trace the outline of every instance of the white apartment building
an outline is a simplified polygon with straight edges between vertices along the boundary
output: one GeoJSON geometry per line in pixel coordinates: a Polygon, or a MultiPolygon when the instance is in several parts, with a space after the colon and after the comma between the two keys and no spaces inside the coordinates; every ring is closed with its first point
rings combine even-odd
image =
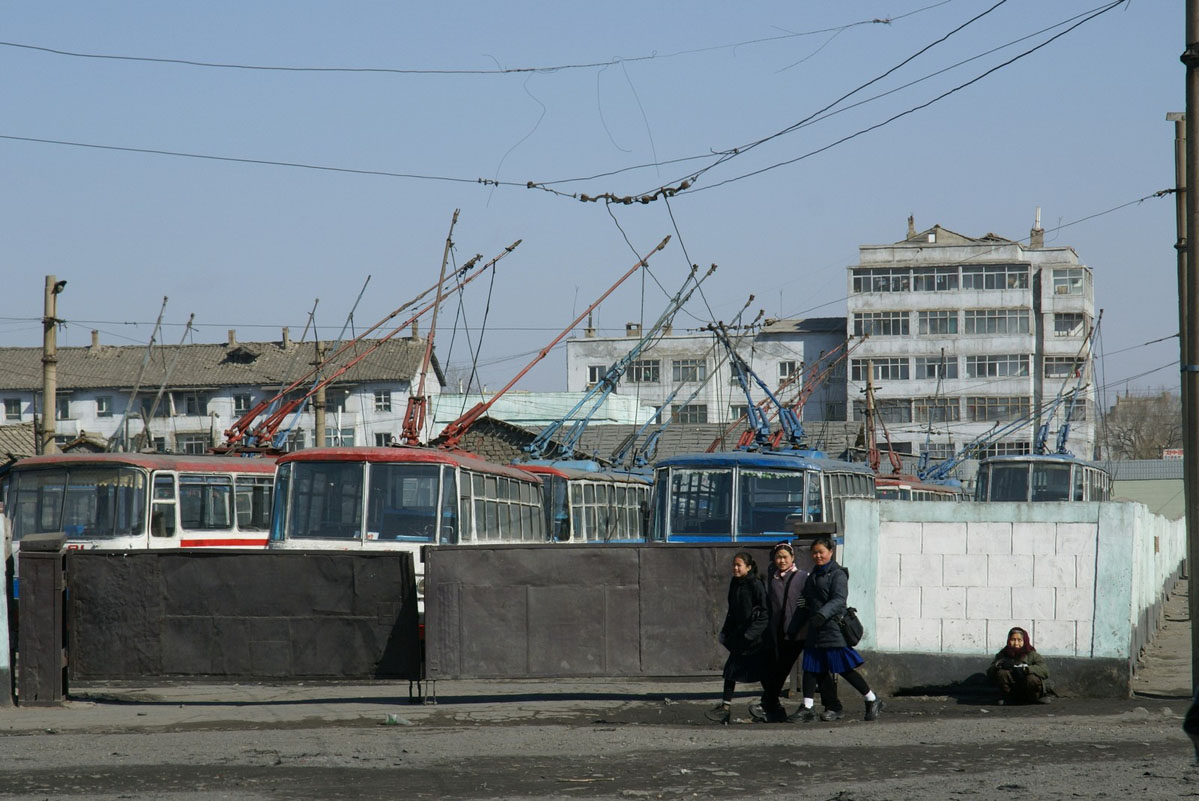
{"type": "MultiPolygon", "coordinates": [[[[636,398],[640,405],[655,408],[666,406],[670,419],[683,424],[726,423],[738,419],[745,411],[747,401],[743,390],[732,379],[733,371],[725,350],[710,331],[679,333],[668,332],[639,355],[618,383],[615,392],[636,398]]],[[[843,355],[846,338],[845,318],[771,319],[760,329],[750,333],[740,329],[730,330],[729,339],[736,343],[737,351],[772,392],[789,378],[797,377],[779,397],[785,402],[793,402],[803,381],[802,372],[817,364],[832,366],[829,377],[812,392],[801,412],[802,421],[844,420],[846,415],[845,360],[836,362],[836,357],[843,355]]],[[[596,337],[594,329],[587,329],[584,337],[567,340],[567,390],[579,393],[596,384],[616,361],[625,357],[641,339],[641,326],[630,322],[623,337],[596,337]]],[[[767,397],[756,384],[750,390],[755,403],[767,397]]]]}
{"type": "Polygon", "coordinates": [[[859,264],[848,267],[848,319],[851,338],[865,337],[851,354],[847,394],[853,401],[853,419],[861,419],[867,375],[872,374],[877,408],[898,451],[920,454],[932,428],[930,454],[935,459],[945,459],[966,444],[1018,419],[1029,421],[989,444],[985,455],[1029,453],[1041,423],[1049,422],[1048,449],[1053,450],[1067,404],[1058,400],[1079,385],[1085,388],[1072,416],[1066,448],[1077,456],[1092,458],[1095,439],[1095,397],[1089,335],[1095,320],[1092,274],[1070,246],[1046,247],[1038,219],[1027,245],[991,234],[974,239],[937,226],[918,233],[909,217],[907,238],[894,244],[860,246],[859,264]]]}
{"type": "MultiPolygon", "coordinates": [[[[148,354],[145,346],[103,346],[96,331],[89,347],[58,347],[55,437],[60,445],[83,438],[99,446],[114,438],[124,448],[200,454],[223,442],[225,430],[252,408],[311,370],[316,360],[316,342],[292,342],[285,328],[280,342],[238,342],[233,330],[224,344],[160,345],[148,354]]],[[[385,445],[400,436],[411,386],[418,383],[426,342],[412,337],[387,341],[356,363],[326,388],[326,445],[385,445]]],[[[0,427],[34,422],[42,413],[42,352],[40,348],[0,348],[0,427]]],[[[288,432],[288,450],[316,445],[314,403],[309,399],[298,416],[289,415],[278,430],[288,432]]],[[[445,381],[434,358],[426,379],[425,395],[437,396],[445,381]]],[[[377,342],[365,339],[349,348],[334,366],[347,364],[377,342]]],[[[323,343],[326,353],[334,353],[335,343],[323,343]]],[[[302,395],[313,383],[310,379],[297,390],[302,395]]],[[[432,428],[432,414],[428,415],[425,434],[432,428]]]]}

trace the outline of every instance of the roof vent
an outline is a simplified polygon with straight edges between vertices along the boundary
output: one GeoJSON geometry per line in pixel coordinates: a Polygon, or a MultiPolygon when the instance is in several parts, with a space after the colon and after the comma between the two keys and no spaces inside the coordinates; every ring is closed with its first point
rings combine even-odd
{"type": "Polygon", "coordinates": [[[228,347],[233,348],[237,347],[236,333],[235,329],[228,329],[228,338],[227,343],[228,347]]]}

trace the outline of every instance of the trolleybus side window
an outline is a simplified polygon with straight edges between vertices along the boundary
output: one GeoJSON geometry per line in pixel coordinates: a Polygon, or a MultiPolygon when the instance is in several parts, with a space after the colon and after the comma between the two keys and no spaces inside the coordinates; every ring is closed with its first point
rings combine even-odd
{"type": "Polygon", "coordinates": [[[173,537],[176,532],[176,505],[175,476],[171,474],[155,474],[153,481],[153,501],[150,534],[155,537],[173,537]]]}
{"type": "Polygon", "coordinates": [[[1081,466],[1074,471],[1073,479],[1074,489],[1074,501],[1080,501],[1085,500],[1085,471],[1081,466]]]}
{"type": "Polygon", "coordinates": [[[233,525],[232,518],[232,483],[230,477],[181,474],[179,478],[179,503],[180,521],[182,529],[201,530],[231,529],[233,525]]]}
{"type": "Polygon", "coordinates": [[[1002,502],[1006,501],[1023,502],[1028,500],[1028,481],[1029,465],[1025,463],[1017,463],[1012,465],[996,464],[990,467],[990,474],[991,491],[990,500],[1002,502]]]}
{"type": "Polygon", "coordinates": [[[1071,484],[1071,468],[1069,464],[1032,464],[1032,501],[1066,501],[1070,500],[1071,484]]]}
{"type": "Polygon", "coordinates": [[[731,470],[676,470],[672,474],[670,492],[670,531],[674,534],[731,534],[733,479],[731,470]]]}
{"type": "Polygon", "coordinates": [[[374,463],[371,467],[370,487],[367,516],[367,538],[372,539],[435,542],[438,519],[438,493],[441,465],[424,465],[401,463],[394,464],[374,463]]]}
{"type": "Polygon", "coordinates": [[[761,470],[750,471],[743,469],[740,474],[740,500],[738,530],[744,532],[788,532],[787,518],[793,515],[802,515],[804,503],[804,472],[776,472],[761,470]]]}
{"type": "Polygon", "coordinates": [[[70,537],[107,538],[142,534],[145,520],[145,477],[137,469],[109,469],[39,470],[19,474],[10,493],[13,505],[14,539],[19,541],[25,534],[63,531],[70,537]]]}
{"type": "Polygon", "coordinates": [[[822,493],[822,486],[827,491],[827,475],[810,474],[812,480],[807,481],[806,492],[807,496],[805,520],[811,522],[822,522],[824,518],[824,509],[822,493]]]}
{"type": "Polygon", "coordinates": [[[295,462],[291,465],[293,489],[287,534],[296,538],[323,538],[360,539],[361,514],[360,501],[363,485],[363,464],[358,462],[316,463],[295,462]]]}
{"type": "Polygon", "coordinates": [[[271,496],[273,480],[270,476],[259,476],[241,475],[234,478],[234,486],[237,527],[242,530],[262,531],[269,528],[271,508],[271,496]]]}
{"type": "Polygon", "coordinates": [[[440,527],[437,541],[442,544],[456,544],[458,540],[457,502],[458,498],[456,475],[454,470],[450,468],[444,468],[444,485],[442,489],[440,527]]]}

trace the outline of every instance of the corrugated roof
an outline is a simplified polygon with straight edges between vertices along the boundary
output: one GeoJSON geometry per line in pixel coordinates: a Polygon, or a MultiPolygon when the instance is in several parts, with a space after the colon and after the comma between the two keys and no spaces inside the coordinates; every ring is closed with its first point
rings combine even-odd
{"type": "MultiPolygon", "coordinates": [[[[315,350],[314,343],[246,342],[233,344],[195,344],[158,346],[154,349],[141,381],[142,387],[159,387],[174,362],[168,384],[169,388],[199,388],[236,385],[269,386],[290,383],[311,369],[315,350]]],[[[62,390],[132,387],[136,383],[148,348],[140,346],[63,347],[58,349],[58,387],[62,390]]],[[[424,356],[425,341],[396,338],[383,343],[339,379],[337,383],[410,380],[417,372],[424,356]]],[[[42,383],[42,350],[38,348],[0,348],[0,390],[40,391],[42,383]]],[[[342,364],[358,356],[378,340],[363,340],[347,350],[337,363],[342,364]]],[[[443,385],[444,379],[434,357],[433,368],[443,385]]]]}
{"type": "Polygon", "coordinates": [[[768,319],[761,330],[760,334],[820,333],[847,333],[847,317],[814,317],[812,318],[778,319],[768,319]]]}
{"type": "Polygon", "coordinates": [[[1183,459],[1159,460],[1124,460],[1099,463],[1108,470],[1116,481],[1183,479],[1183,459]]]}

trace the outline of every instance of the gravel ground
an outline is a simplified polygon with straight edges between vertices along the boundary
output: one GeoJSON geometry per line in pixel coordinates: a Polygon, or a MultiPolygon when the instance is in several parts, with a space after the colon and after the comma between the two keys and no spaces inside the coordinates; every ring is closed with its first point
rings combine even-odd
{"type": "Polygon", "coordinates": [[[535,700],[483,704],[444,702],[434,707],[396,706],[352,720],[297,719],[266,722],[204,720],[192,723],[0,732],[0,799],[187,799],[518,799],[759,798],[769,796],[846,801],[981,801],[1019,796],[1040,799],[1180,799],[1199,796],[1199,774],[1191,745],[1180,729],[1185,700],[1096,701],[1067,699],[1048,706],[996,707],[944,698],[891,698],[881,720],[869,724],[858,718],[825,724],[754,724],[743,710],[728,727],[705,722],[706,700],[642,697],[546,703],[535,700]]]}

